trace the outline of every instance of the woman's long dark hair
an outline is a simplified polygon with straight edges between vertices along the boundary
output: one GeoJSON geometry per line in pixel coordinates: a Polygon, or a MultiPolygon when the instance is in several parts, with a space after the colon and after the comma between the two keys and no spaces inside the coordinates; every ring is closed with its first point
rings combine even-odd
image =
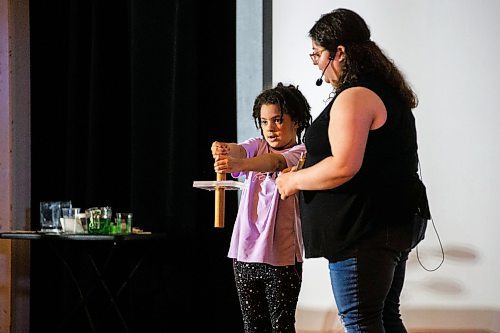
{"type": "Polygon", "coordinates": [[[320,18],[309,31],[309,35],[316,43],[325,48],[333,55],[339,45],[345,46],[345,60],[341,63],[342,71],[335,90],[339,92],[348,87],[354,82],[364,78],[375,78],[384,82],[396,90],[400,97],[407,107],[411,108],[415,108],[418,103],[417,97],[393,61],[386,56],[376,43],[370,40],[370,31],[365,21],[356,13],[350,10],[340,8],[321,16],[320,18]]]}

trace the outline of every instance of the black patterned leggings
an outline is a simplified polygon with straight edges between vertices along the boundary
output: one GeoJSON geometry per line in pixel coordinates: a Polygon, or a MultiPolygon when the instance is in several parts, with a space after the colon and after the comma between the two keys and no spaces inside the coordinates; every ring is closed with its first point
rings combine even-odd
{"type": "Polygon", "coordinates": [[[295,313],[302,280],[302,263],[296,263],[296,265],[284,266],[275,266],[259,263],[245,263],[234,260],[234,271],[236,286],[239,298],[244,324],[244,329],[246,333],[264,333],[269,332],[278,333],[284,333],[295,332],[295,313]]]}

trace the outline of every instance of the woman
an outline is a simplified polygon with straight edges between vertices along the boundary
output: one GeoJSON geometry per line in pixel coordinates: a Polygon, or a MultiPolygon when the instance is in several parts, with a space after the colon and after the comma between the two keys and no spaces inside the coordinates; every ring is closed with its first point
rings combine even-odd
{"type": "Polygon", "coordinates": [[[345,9],[337,9],[320,17],[309,32],[312,42],[312,61],[322,73],[325,82],[331,84],[335,93],[334,98],[314,121],[304,137],[308,154],[303,170],[283,174],[278,177],[277,184],[282,199],[301,191],[300,207],[306,258],[323,257],[328,259],[333,292],[341,320],[347,332],[406,332],[399,313],[399,303],[405,275],[405,267],[409,252],[423,237],[428,216],[425,188],[418,178],[417,171],[418,161],[415,122],[411,111],[417,104],[416,96],[393,63],[370,38],[370,31],[364,20],[355,12],[345,9]]]}

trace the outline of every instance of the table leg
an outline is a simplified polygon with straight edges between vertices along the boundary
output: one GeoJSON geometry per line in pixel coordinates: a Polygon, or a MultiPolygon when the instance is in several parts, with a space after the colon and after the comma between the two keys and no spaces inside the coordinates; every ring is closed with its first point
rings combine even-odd
{"type": "Polygon", "coordinates": [[[100,286],[104,291],[107,297],[108,305],[103,307],[103,311],[105,314],[111,305],[117,316],[122,328],[126,332],[131,332],[116,300],[126,287],[142,264],[145,258],[150,251],[152,246],[151,244],[141,244],[141,246],[147,246],[147,249],[143,249],[141,254],[117,290],[116,293],[113,293],[107,282],[105,275],[119,246],[115,241],[111,247],[101,267],[96,261],[90,250],[84,250],[84,255],[90,264],[97,282],[84,293],[76,276],[71,266],[65,258],[59,252],[56,247],[51,244],[52,249],[63,264],[71,279],[78,293],[79,301],[70,312],[70,315],[63,319],[58,331],[63,332],[65,327],[70,319],[74,316],[81,307],[83,307],[91,332],[96,332],[96,326],[87,305],[89,298],[100,286]]]}
{"type": "MultiPolygon", "coordinates": [[[[87,306],[86,302],[84,301],[86,298],[83,294],[82,290],[78,281],[71,267],[66,259],[59,252],[52,242],[49,242],[49,246],[63,265],[70,277],[77,291],[80,298],[80,303],[77,307],[83,306],[86,317],[90,327],[91,332],[96,332],[95,326],[87,306]]],[[[64,328],[67,322],[72,316],[65,316],[57,331],[63,331],[62,328],[64,328]]],[[[73,316],[76,311],[76,309],[71,312],[73,316]]]]}

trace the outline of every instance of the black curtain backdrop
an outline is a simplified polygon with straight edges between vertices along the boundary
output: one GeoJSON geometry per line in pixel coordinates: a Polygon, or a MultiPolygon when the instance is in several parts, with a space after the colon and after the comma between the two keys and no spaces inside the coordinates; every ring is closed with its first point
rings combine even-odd
{"type": "MultiPolygon", "coordinates": [[[[222,229],[213,228],[214,193],[192,188],[193,180],[215,180],[209,146],[215,140],[236,141],[236,6],[234,1],[168,0],[78,1],[78,0],[30,1],[30,29],[31,29],[32,216],[38,217],[39,201],[72,200],[73,207],[111,206],[114,212],[130,211],[134,213],[134,225],[147,231],[166,233],[167,238],[149,255],[123,301],[127,308],[124,310],[133,332],[173,332],[173,327],[180,327],[176,332],[217,331],[238,332],[242,330],[240,311],[232,276],[232,262],[226,256],[236,211],[237,194],[232,191],[226,193],[226,227],[222,229]]],[[[74,295],[68,277],[61,265],[48,259],[46,244],[32,243],[31,332],[54,332],[52,317],[64,315],[64,307],[74,295]]],[[[74,244],[57,245],[77,264],[83,260],[80,274],[86,276],[83,259],[78,256],[74,244]]],[[[96,318],[98,331],[110,330],[113,325],[111,316],[108,323],[104,316],[96,318]]],[[[83,320],[76,321],[72,331],[89,331],[83,320]]],[[[37,218],[32,221],[32,229],[39,229],[37,218]]]]}

